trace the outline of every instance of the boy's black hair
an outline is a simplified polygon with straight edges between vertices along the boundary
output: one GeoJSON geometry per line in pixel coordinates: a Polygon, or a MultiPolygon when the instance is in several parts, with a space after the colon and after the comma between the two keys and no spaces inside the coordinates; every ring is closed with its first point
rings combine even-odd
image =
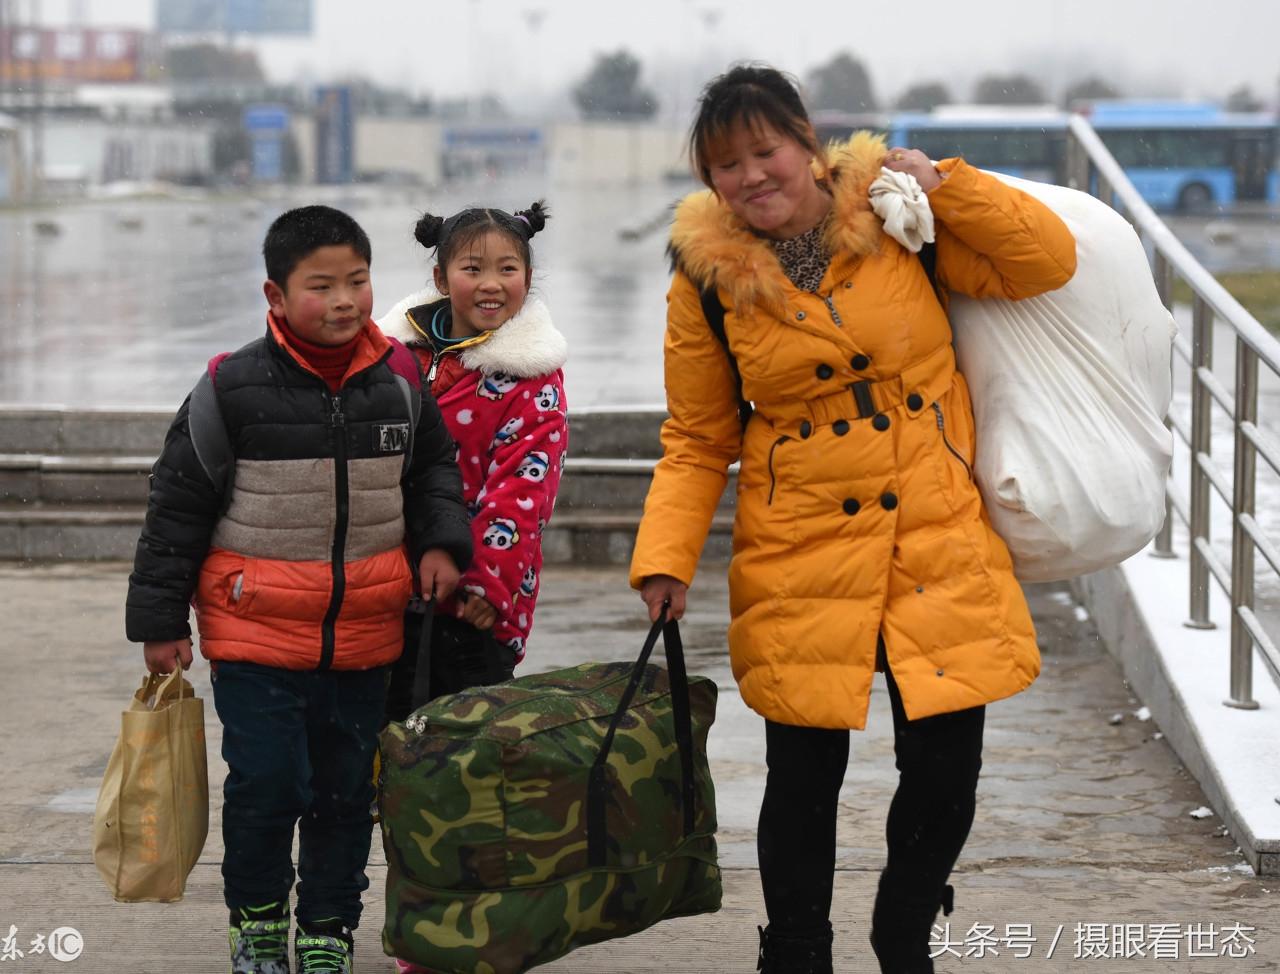
{"type": "Polygon", "coordinates": [[[826,159],[800,95],[798,83],[789,75],[767,65],[745,63],[735,65],[728,71],[709,82],[699,100],[698,111],[689,136],[689,155],[691,167],[704,184],[712,188],[709,156],[715,145],[725,138],[734,126],[743,124],[753,128],[765,124],[800,144],[826,168],[826,159]]]}
{"type": "Polygon", "coordinates": [[[543,228],[550,214],[543,200],[538,200],[527,209],[517,211],[513,214],[499,209],[474,207],[462,210],[447,219],[425,212],[415,226],[414,234],[419,243],[429,249],[435,247],[437,263],[443,270],[457,250],[468,246],[486,232],[494,230],[504,233],[516,244],[527,270],[531,270],[532,264],[529,239],[543,228]]]}
{"type": "Polygon", "coordinates": [[[268,230],[263,243],[263,254],[268,279],[285,289],[287,279],[300,262],[317,249],[328,246],[350,246],[367,264],[371,264],[371,245],[367,234],[353,218],[344,212],[325,205],[310,205],[289,210],[277,217],[268,230]]]}

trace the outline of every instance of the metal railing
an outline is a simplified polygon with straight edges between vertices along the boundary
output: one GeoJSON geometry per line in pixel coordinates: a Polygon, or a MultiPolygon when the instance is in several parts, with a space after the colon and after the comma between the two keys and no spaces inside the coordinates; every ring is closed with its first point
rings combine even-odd
{"type": "Polygon", "coordinates": [[[1184,497],[1172,472],[1166,487],[1166,517],[1153,549],[1155,557],[1176,558],[1171,541],[1175,514],[1187,525],[1189,537],[1189,617],[1185,624],[1193,628],[1215,628],[1209,612],[1209,582],[1214,580],[1231,602],[1230,688],[1226,706],[1256,710],[1252,692],[1252,664],[1255,645],[1275,681],[1280,685],[1280,651],[1255,614],[1255,551],[1280,575],[1280,546],[1264,535],[1255,516],[1258,456],[1280,476],[1280,440],[1258,426],[1259,363],[1280,378],[1280,340],[1270,334],[1203,267],[1147,205],[1085,117],[1071,117],[1066,170],[1070,187],[1089,192],[1123,213],[1152,252],[1153,275],[1160,298],[1172,312],[1174,280],[1185,282],[1192,294],[1192,341],[1177,336],[1174,351],[1190,368],[1190,414],[1188,420],[1171,405],[1166,423],[1188,448],[1188,494],[1184,497]],[[1230,329],[1235,339],[1235,387],[1229,391],[1212,371],[1214,330],[1218,323],[1230,329]],[[1211,492],[1216,492],[1230,511],[1232,534],[1230,562],[1226,564],[1210,544],[1211,492]],[[1229,475],[1213,462],[1213,408],[1216,403],[1231,419],[1235,463],[1229,475]]]}

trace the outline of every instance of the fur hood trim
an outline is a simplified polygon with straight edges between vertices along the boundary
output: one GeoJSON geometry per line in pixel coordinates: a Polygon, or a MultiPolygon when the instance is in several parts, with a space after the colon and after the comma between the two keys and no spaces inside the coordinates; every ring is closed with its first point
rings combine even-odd
{"type": "MultiPolygon", "coordinates": [[[[459,354],[465,368],[489,375],[502,372],[517,378],[534,378],[552,373],[563,367],[567,357],[567,340],[554,326],[547,306],[537,297],[529,295],[520,311],[497,329],[467,345],[459,354]]],[[[405,297],[375,322],[384,333],[411,346],[430,347],[429,340],[408,317],[408,311],[444,298],[432,284],[422,289],[405,297]]]]}
{"type": "MultiPolygon", "coordinates": [[[[785,296],[790,285],[768,239],[757,235],[710,190],[693,193],[678,204],[672,226],[671,247],[677,265],[700,288],[712,286],[726,290],[735,308],[743,308],[757,302],[773,309],[785,308],[785,296]]],[[[884,138],[858,131],[846,142],[829,147],[830,178],[833,206],[824,236],[827,249],[833,256],[839,253],[860,257],[878,251],[883,237],[882,224],[871,208],[867,189],[879,173],[885,153],[884,138]]]]}

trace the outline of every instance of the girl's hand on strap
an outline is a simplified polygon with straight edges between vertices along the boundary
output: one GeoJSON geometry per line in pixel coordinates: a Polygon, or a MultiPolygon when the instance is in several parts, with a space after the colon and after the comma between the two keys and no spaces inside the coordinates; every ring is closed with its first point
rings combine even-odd
{"type": "Polygon", "coordinates": [[[473,593],[468,595],[465,602],[460,602],[458,606],[457,617],[479,630],[490,630],[497,621],[497,609],[490,603],[483,598],[473,593]]]}
{"type": "Polygon", "coordinates": [[[923,190],[927,192],[941,184],[942,178],[927,155],[919,150],[900,147],[892,147],[888,151],[882,164],[885,168],[895,171],[907,173],[915,177],[923,190]]]}
{"type": "Polygon", "coordinates": [[[674,621],[680,620],[685,612],[688,586],[676,578],[666,575],[653,575],[646,578],[641,590],[641,597],[648,607],[650,622],[658,621],[663,603],[669,600],[670,604],[668,618],[674,621]]]}

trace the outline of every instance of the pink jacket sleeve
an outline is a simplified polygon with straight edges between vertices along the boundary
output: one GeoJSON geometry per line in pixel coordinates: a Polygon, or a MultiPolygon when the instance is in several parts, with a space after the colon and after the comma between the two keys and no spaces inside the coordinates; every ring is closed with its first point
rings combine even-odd
{"type": "Polygon", "coordinates": [[[462,577],[461,588],[485,599],[497,609],[500,620],[510,620],[526,571],[540,561],[541,534],[552,514],[567,447],[568,433],[562,372],[524,381],[506,397],[507,406],[491,447],[484,485],[477,498],[472,525],[475,553],[472,565],[462,577]]]}

